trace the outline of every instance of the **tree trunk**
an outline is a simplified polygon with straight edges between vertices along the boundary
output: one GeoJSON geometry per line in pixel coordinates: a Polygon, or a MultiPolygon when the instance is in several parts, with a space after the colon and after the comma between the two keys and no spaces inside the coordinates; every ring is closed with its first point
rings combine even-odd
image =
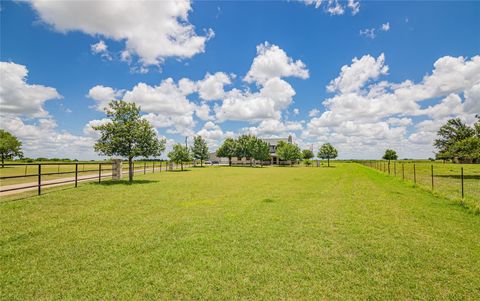
{"type": "Polygon", "coordinates": [[[128,158],[129,164],[129,182],[131,183],[133,180],[133,161],[132,163],[133,159],[132,161],[133,158],[131,157],[128,158]]]}
{"type": "Polygon", "coordinates": [[[328,167],[330,167],[329,162],[329,158],[327,158],[327,163],[328,161],[327,165],[328,163],[328,167]]]}
{"type": "Polygon", "coordinates": [[[4,168],[4,155],[2,154],[1,158],[2,164],[2,168],[4,168]]]}
{"type": "Polygon", "coordinates": [[[181,163],[181,171],[183,171],[183,160],[181,163]]]}
{"type": "Polygon", "coordinates": [[[229,161],[229,166],[233,165],[232,164],[232,157],[228,157],[229,161]]]}
{"type": "Polygon", "coordinates": [[[201,158],[200,163],[201,161],[201,167],[203,167],[203,160],[201,158]]]}

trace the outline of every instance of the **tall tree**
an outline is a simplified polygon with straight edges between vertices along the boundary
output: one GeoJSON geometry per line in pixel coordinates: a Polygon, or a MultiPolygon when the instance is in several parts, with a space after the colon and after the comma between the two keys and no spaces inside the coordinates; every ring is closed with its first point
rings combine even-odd
{"type": "Polygon", "coordinates": [[[309,149],[306,149],[302,150],[302,158],[308,160],[313,158],[314,156],[313,152],[309,149]]]}
{"type": "Polygon", "coordinates": [[[165,149],[165,139],[158,139],[156,131],[148,121],[142,118],[140,114],[141,108],[135,104],[120,100],[110,102],[108,106],[105,110],[106,114],[110,121],[104,124],[98,126],[94,126],[93,129],[100,132],[100,137],[94,146],[95,151],[103,155],[110,156],[116,155],[128,158],[129,166],[129,181],[133,182],[133,159],[140,156],[146,158],[160,156],[165,149]]]}
{"type": "Polygon", "coordinates": [[[168,154],[169,159],[177,164],[181,164],[181,169],[183,172],[183,166],[184,162],[189,162],[192,158],[191,154],[188,148],[188,147],[181,145],[183,144],[176,143],[178,144],[173,145],[173,149],[168,154]]]}
{"type": "Polygon", "coordinates": [[[266,161],[270,159],[270,148],[268,143],[260,139],[255,139],[253,147],[253,150],[252,155],[254,159],[260,161],[261,167],[263,167],[264,160],[265,161],[266,161]]]}
{"type": "Polygon", "coordinates": [[[294,161],[298,160],[302,158],[302,154],[300,148],[296,145],[291,143],[287,143],[283,141],[280,141],[277,146],[276,151],[277,154],[281,160],[290,161],[290,166],[292,166],[294,161]]]}
{"type": "Polygon", "coordinates": [[[467,138],[469,138],[475,135],[475,130],[469,126],[459,118],[455,118],[447,121],[447,123],[442,126],[437,133],[438,137],[434,142],[434,146],[438,149],[437,158],[441,157],[444,159],[453,159],[456,153],[452,152],[452,147],[454,144],[467,138]]]}
{"type": "Polygon", "coordinates": [[[7,159],[11,159],[14,157],[22,157],[23,153],[21,149],[22,143],[15,136],[8,132],[0,129],[0,151],[2,166],[3,169],[4,165],[4,161],[7,159]]]}
{"type": "Polygon", "coordinates": [[[219,148],[218,148],[216,153],[218,157],[225,157],[229,159],[229,166],[231,166],[232,159],[236,154],[236,143],[234,139],[232,138],[227,138],[219,148]]]}
{"type": "Polygon", "coordinates": [[[252,165],[253,149],[253,148],[255,141],[255,137],[251,135],[241,135],[236,141],[235,156],[239,158],[243,158],[244,157],[248,159],[250,159],[250,165],[252,165]]]}
{"type": "Polygon", "coordinates": [[[397,160],[398,158],[398,156],[395,150],[389,149],[388,148],[385,152],[385,153],[382,158],[385,160],[388,160],[390,162],[392,160],[397,160]]]}
{"type": "Polygon", "coordinates": [[[195,138],[194,136],[194,143],[192,149],[193,156],[195,160],[200,160],[201,166],[203,166],[203,161],[208,159],[209,157],[209,152],[207,144],[205,140],[200,136],[196,136],[195,138]]]}
{"type": "Polygon", "coordinates": [[[338,152],[336,148],[335,148],[329,143],[324,143],[320,148],[318,153],[318,157],[323,159],[327,159],[328,165],[329,166],[330,166],[329,163],[330,159],[333,159],[337,157],[338,156],[338,152]]]}

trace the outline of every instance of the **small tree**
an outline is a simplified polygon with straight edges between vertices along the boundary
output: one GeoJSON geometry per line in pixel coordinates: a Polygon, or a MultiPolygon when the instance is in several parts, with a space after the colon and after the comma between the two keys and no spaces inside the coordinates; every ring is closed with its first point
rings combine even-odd
{"type": "Polygon", "coordinates": [[[133,158],[140,156],[147,158],[151,156],[159,156],[165,149],[165,139],[158,139],[156,131],[150,123],[141,117],[140,113],[141,109],[135,103],[131,103],[120,100],[110,102],[108,107],[104,109],[110,121],[104,124],[98,126],[94,126],[93,129],[100,132],[100,137],[94,146],[95,151],[103,155],[110,156],[116,155],[128,158],[129,166],[129,182],[133,182],[133,158]]]}
{"type": "Polygon", "coordinates": [[[203,166],[203,161],[208,159],[209,157],[209,152],[207,144],[205,140],[200,136],[196,136],[195,138],[194,136],[194,144],[192,148],[192,151],[194,159],[199,160],[200,160],[201,166],[203,166]]]}
{"type": "Polygon", "coordinates": [[[0,152],[2,164],[2,169],[4,166],[4,161],[7,159],[11,159],[14,157],[23,157],[23,153],[21,149],[22,143],[15,136],[8,132],[4,130],[0,130],[0,152]]]}
{"type": "Polygon", "coordinates": [[[270,159],[270,148],[268,143],[260,139],[255,139],[252,155],[255,160],[259,160],[261,165],[262,168],[263,166],[263,162],[270,159]]]}
{"type": "Polygon", "coordinates": [[[308,149],[304,149],[303,151],[302,149],[302,157],[303,159],[307,159],[308,160],[313,158],[314,156],[313,152],[312,151],[308,149]]]}
{"type": "Polygon", "coordinates": [[[302,158],[302,154],[300,149],[297,145],[280,141],[277,146],[276,151],[277,154],[281,160],[283,160],[290,161],[290,165],[292,166],[294,161],[298,160],[302,158]]]}
{"type": "Polygon", "coordinates": [[[338,155],[338,151],[329,143],[324,143],[320,148],[318,153],[318,157],[323,159],[327,159],[328,165],[328,167],[330,167],[329,163],[330,159],[333,159],[337,157],[338,155]]]}
{"type": "Polygon", "coordinates": [[[183,163],[191,160],[191,154],[188,148],[188,147],[182,145],[182,144],[176,143],[178,144],[173,145],[173,149],[168,154],[169,159],[177,164],[181,164],[181,169],[183,172],[183,163]]]}
{"type": "Polygon", "coordinates": [[[390,164],[391,159],[392,160],[397,160],[398,158],[398,156],[395,150],[389,149],[388,148],[385,152],[385,153],[382,158],[385,160],[388,160],[390,164]]]}
{"type": "Polygon", "coordinates": [[[236,143],[234,139],[232,138],[227,138],[224,142],[219,148],[216,153],[218,157],[227,157],[229,160],[229,166],[231,166],[232,159],[236,154],[236,143]]]}

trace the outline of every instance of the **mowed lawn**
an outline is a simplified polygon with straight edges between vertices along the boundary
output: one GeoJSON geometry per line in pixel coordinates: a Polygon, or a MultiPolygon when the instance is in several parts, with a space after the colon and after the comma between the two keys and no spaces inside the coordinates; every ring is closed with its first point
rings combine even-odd
{"type": "Polygon", "coordinates": [[[333,168],[270,167],[266,168],[226,167],[192,168],[188,171],[141,175],[135,184],[87,184],[75,189],[64,190],[22,200],[0,204],[0,298],[6,300],[82,299],[86,300],[179,299],[233,300],[240,299],[329,299],[428,299],[432,300],[461,299],[478,300],[480,296],[480,217],[446,199],[440,198],[399,180],[358,164],[338,164],[333,168]]]}

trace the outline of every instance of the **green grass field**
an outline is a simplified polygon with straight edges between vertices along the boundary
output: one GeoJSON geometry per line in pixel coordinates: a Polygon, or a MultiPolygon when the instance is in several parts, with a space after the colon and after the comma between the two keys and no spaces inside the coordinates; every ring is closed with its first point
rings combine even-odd
{"type": "MultiPolygon", "coordinates": [[[[480,213],[480,164],[459,164],[423,161],[417,162],[405,162],[400,161],[394,162],[392,161],[390,165],[390,175],[399,179],[403,179],[414,184],[414,165],[415,163],[416,184],[420,187],[432,192],[432,164],[433,166],[433,192],[437,194],[459,202],[463,202],[465,206],[470,208],[475,212],[480,213]],[[461,199],[461,193],[462,189],[461,180],[461,171],[462,167],[464,174],[464,200],[461,199]]],[[[379,166],[382,172],[388,173],[388,163],[382,160],[377,167],[379,166]]]]}
{"type": "Polygon", "coordinates": [[[271,168],[225,167],[192,168],[188,171],[141,175],[133,186],[120,182],[93,183],[36,197],[0,204],[0,298],[6,300],[63,300],[202,299],[215,300],[248,299],[328,299],[474,300],[480,297],[480,217],[453,202],[361,165],[336,163],[334,168],[271,168]]]}

